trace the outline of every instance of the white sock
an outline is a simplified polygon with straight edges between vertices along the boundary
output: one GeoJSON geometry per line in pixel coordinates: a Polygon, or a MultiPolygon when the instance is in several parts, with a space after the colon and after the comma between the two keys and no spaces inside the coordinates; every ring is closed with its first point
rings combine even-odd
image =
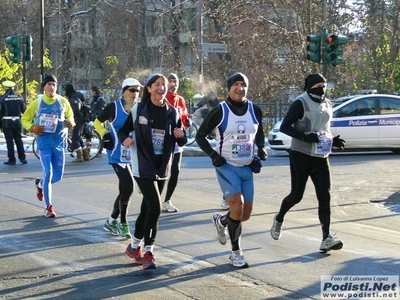
{"type": "Polygon", "coordinates": [[[142,239],[139,239],[133,236],[132,239],[131,245],[132,249],[138,249],[136,248],[140,247],[140,245],[142,241],[142,239]]]}
{"type": "Polygon", "coordinates": [[[144,248],[144,253],[149,252],[153,253],[154,245],[145,245],[144,248]]]}
{"type": "Polygon", "coordinates": [[[116,221],[116,219],[114,219],[111,217],[110,216],[108,221],[110,224],[114,221],[116,221]]]}

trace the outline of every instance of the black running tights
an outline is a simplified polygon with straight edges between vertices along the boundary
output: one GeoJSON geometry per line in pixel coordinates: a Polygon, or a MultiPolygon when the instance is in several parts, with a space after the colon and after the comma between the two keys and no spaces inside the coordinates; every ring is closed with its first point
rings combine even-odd
{"type": "Polygon", "coordinates": [[[111,164],[119,180],[119,193],[114,202],[114,206],[111,215],[112,219],[117,219],[120,214],[120,223],[127,223],[128,205],[129,207],[130,198],[133,192],[134,188],[134,184],[132,172],[130,164],[126,164],[124,168],[118,164],[111,164]]]}
{"type": "Polygon", "coordinates": [[[329,158],[323,158],[310,156],[296,151],[290,151],[291,190],[290,194],[283,199],[279,212],[276,218],[278,222],[283,222],[284,216],[291,208],[302,200],[308,179],[310,176],[314,185],[318,202],[318,212],[319,220],[322,226],[323,240],[330,234],[330,217],[331,213],[330,206],[331,179],[329,158]]]}
{"type": "Polygon", "coordinates": [[[154,244],[155,239],[158,229],[158,223],[161,212],[161,195],[163,188],[165,184],[165,180],[156,180],[145,178],[134,177],[136,182],[141,190],[143,197],[140,212],[137,218],[135,225],[135,230],[134,234],[135,238],[141,239],[144,238],[144,244],[145,246],[154,244]]]}

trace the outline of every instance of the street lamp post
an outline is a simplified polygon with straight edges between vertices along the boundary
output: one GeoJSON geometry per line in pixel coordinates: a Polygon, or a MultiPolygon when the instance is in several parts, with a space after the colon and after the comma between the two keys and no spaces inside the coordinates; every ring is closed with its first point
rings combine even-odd
{"type": "Polygon", "coordinates": [[[198,68],[199,76],[199,90],[200,94],[203,94],[203,52],[202,48],[203,40],[203,23],[202,10],[203,2],[204,1],[200,0],[198,2],[198,48],[199,64],[198,68]]]}
{"type": "Polygon", "coordinates": [[[41,0],[41,7],[40,5],[41,13],[41,17],[40,40],[40,48],[41,66],[41,79],[40,83],[42,84],[44,79],[44,0],[41,0]]]}

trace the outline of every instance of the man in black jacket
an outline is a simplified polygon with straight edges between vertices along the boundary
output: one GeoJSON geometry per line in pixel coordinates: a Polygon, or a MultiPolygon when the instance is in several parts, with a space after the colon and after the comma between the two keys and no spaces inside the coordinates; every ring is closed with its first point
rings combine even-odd
{"type": "Polygon", "coordinates": [[[72,142],[73,148],[76,152],[76,159],[71,162],[74,163],[82,162],[90,160],[90,149],[86,148],[82,139],[82,135],[84,127],[86,121],[81,111],[81,108],[85,101],[84,95],[82,93],[75,91],[75,90],[72,84],[67,84],[65,90],[65,95],[68,99],[73,110],[74,116],[74,120],[77,125],[73,128],[72,137],[72,142]]]}
{"type": "Polygon", "coordinates": [[[105,106],[105,101],[101,94],[100,90],[98,86],[92,86],[91,89],[93,99],[92,100],[91,104],[91,108],[93,116],[93,120],[92,121],[102,112],[105,106]]]}
{"type": "Polygon", "coordinates": [[[21,134],[22,130],[21,122],[20,118],[21,114],[25,111],[25,105],[23,99],[20,95],[15,94],[14,90],[15,82],[7,80],[2,83],[2,84],[6,91],[4,95],[1,98],[0,120],[2,121],[2,129],[6,140],[8,155],[8,161],[4,162],[4,164],[9,165],[15,165],[16,163],[15,153],[14,146],[14,141],[17,148],[18,156],[19,159],[22,164],[26,164],[27,162],[21,134]]]}

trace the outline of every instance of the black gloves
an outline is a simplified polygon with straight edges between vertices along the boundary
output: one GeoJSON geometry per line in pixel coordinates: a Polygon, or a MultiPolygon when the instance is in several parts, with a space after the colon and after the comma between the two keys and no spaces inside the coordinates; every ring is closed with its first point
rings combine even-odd
{"type": "Polygon", "coordinates": [[[113,148],[113,141],[111,133],[108,132],[104,134],[103,138],[103,142],[104,148],[106,148],[108,150],[112,150],[113,148]]]}
{"type": "Polygon", "coordinates": [[[342,150],[344,150],[345,144],[345,140],[341,139],[340,140],[340,135],[339,135],[335,137],[334,137],[332,142],[332,146],[340,148],[342,150]]]}
{"type": "Polygon", "coordinates": [[[213,165],[216,167],[220,167],[226,163],[226,161],[224,157],[223,157],[215,151],[213,150],[210,155],[210,157],[212,160],[213,165]]]}
{"type": "Polygon", "coordinates": [[[320,141],[320,137],[315,133],[308,133],[310,134],[305,134],[304,139],[303,137],[303,141],[310,143],[319,143],[320,141]]]}
{"type": "Polygon", "coordinates": [[[268,154],[265,148],[258,148],[258,152],[257,154],[260,159],[264,161],[267,159],[268,155],[268,154]]]}

